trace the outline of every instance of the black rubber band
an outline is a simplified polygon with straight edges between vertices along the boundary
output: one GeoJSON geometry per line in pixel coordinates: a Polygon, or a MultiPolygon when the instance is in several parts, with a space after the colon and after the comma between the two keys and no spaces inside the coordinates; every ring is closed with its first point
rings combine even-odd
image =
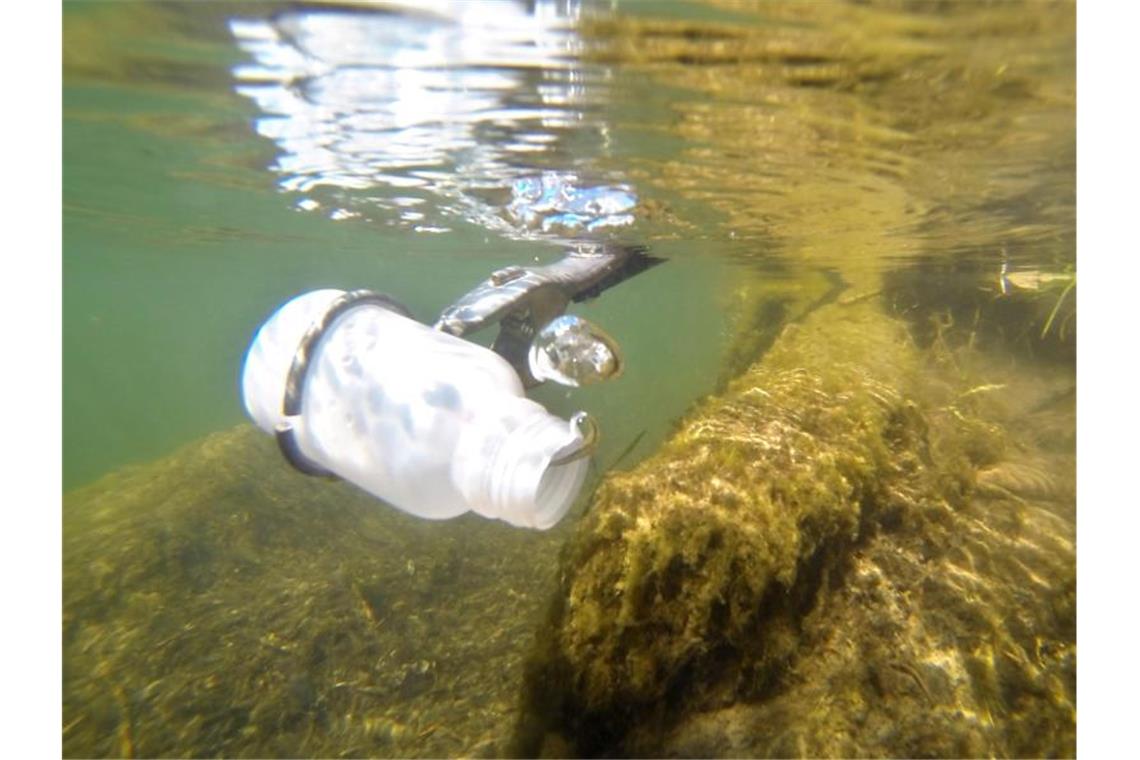
{"type": "Polygon", "coordinates": [[[408,318],[413,318],[407,308],[390,297],[372,290],[361,289],[347,292],[330,303],[324,314],[309,327],[299,344],[287,376],[283,401],[283,413],[286,419],[276,428],[276,440],[285,459],[296,469],[305,474],[333,477],[332,473],[305,457],[300,450],[290,419],[298,417],[301,413],[304,389],[311,359],[325,333],[339,317],[351,309],[361,305],[376,305],[408,318]]]}

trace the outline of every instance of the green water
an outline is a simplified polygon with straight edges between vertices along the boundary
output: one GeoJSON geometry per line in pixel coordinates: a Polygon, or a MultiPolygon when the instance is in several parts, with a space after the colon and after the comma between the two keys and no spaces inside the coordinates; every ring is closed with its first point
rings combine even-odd
{"type": "MultiPolygon", "coordinates": [[[[212,5],[205,14],[219,25],[193,36],[178,26],[201,9],[136,3],[67,3],[64,33],[68,46],[64,93],[64,485],[70,489],[126,464],[147,462],[199,437],[244,420],[237,386],[242,357],[255,329],[277,305],[296,293],[321,287],[370,287],[392,294],[428,323],[452,300],[503,265],[558,258],[560,246],[514,241],[453,217],[447,234],[432,234],[356,219],[338,221],[297,210],[266,169],[275,147],[250,128],[257,110],[232,91],[228,69],[242,56],[225,37],[224,6],[212,5]],[[83,44],[97,47],[89,65],[83,44]]],[[[577,310],[612,331],[627,353],[628,372],[603,388],[571,392],[543,389],[540,397],[562,416],[584,407],[596,414],[605,431],[599,461],[608,462],[641,435],[637,451],[647,452],[693,399],[711,390],[721,356],[723,324],[716,299],[730,270],[713,256],[691,257],[678,241],[663,240],[653,250],[672,261],[622,286],[619,297],[600,299],[577,310]]],[[[231,8],[246,15],[254,6],[231,8]]]]}
{"type": "MultiPolygon", "coordinates": [[[[632,4],[617,27],[603,18],[587,23],[586,82],[602,81],[585,95],[588,128],[558,130],[559,142],[533,164],[544,169],[587,167],[631,180],[648,211],[620,236],[648,244],[669,261],[581,310],[612,332],[628,352],[628,374],[614,384],[586,391],[541,393],[561,413],[584,407],[598,414],[606,432],[603,464],[645,431],[637,452],[648,453],[692,400],[711,391],[723,356],[725,295],[746,269],[779,275],[790,289],[825,269],[842,271],[849,284],[901,275],[908,293],[932,282],[934,291],[987,289],[994,308],[1001,265],[1057,275],[1073,269],[1073,145],[1071,7],[1061,5],[1033,20],[1013,8],[957,9],[946,15],[863,10],[850,6],[774,6],[759,13],[735,4],[632,4]],[[859,25],[882,32],[836,49],[828,41],[859,25]],[[917,268],[932,261],[937,279],[917,268]],[[594,143],[601,126],[605,150],[594,143]]],[[[392,213],[334,221],[325,208],[367,209],[362,198],[397,191],[314,190],[326,202],[320,214],[296,210],[297,193],[280,192],[270,169],[279,150],[253,130],[258,108],[235,91],[234,67],[249,61],[226,28],[227,19],[267,17],[274,5],[65,3],[64,152],[64,484],[71,489],[125,464],[148,461],[204,434],[243,420],[236,384],[243,352],[259,322],[288,296],[317,287],[373,287],[397,296],[425,321],[497,266],[558,257],[559,246],[543,241],[519,242],[452,214],[442,235],[392,225],[392,213]]]]}

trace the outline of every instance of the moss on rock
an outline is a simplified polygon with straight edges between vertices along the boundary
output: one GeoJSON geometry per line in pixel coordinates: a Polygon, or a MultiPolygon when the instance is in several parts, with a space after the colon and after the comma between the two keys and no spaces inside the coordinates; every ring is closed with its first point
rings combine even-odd
{"type": "Polygon", "coordinates": [[[406,516],[347,485],[298,475],[285,465],[270,438],[247,426],[209,437],[155,463],[121,471],[66,497],[64,507],[63,739],[65,756],[498,756],[512,724],[524,657],[555,572],[559,534],[523,531],[472,516],[438,523],[406,516]]]}
{"type": "Polygon", "coordinates": [[[748,755],[954,755],[1070,752],[1073,733],[1072,610],[1068,602],[1075,570],[1066,520],[1008,493],[991,512],[979,494],[977,473],[1017,448],[1003,426],[977,414],[986,394],[962,392],[967,375],[948,376],[914,347],[905,328],[864,301],[848,306],[833,304],[788,327],[765,357],[727,387],[726,393],[697,407],[661,451],[632,471],[605,480],[565,551],[561,590],[530,668],[513,750],[521,754],[748,755]],[[1059,580],[1061,591],[1035,597],[1022,591],[1030,578],[1059,580]],[[1031,661],[1041,642],[1058,658],[1046,673],[1031,661]],[[1010,615],[1024,622],[1016,633],[1001,627],[1010,615]]]}

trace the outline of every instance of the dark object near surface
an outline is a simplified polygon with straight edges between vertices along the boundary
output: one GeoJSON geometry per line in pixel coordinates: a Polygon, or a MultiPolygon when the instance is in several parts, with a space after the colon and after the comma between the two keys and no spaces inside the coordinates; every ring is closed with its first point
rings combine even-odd
{"type": "Polygon", "coordinates": [[[513,266],[499,270],[444,310],[436,324],[436,328],[457,336],[465,336],[497,323],[501,328],[492,348],[510,362],[528,388],[538,383],[529,370],[527,354],[535,334],[563,312],[571,302],[580,302],[596,297],[603,291],[662,262],[660,258],[649,255],[645,247],[606,243],[583,243],[552,264],[536,267],[513,266]]]}

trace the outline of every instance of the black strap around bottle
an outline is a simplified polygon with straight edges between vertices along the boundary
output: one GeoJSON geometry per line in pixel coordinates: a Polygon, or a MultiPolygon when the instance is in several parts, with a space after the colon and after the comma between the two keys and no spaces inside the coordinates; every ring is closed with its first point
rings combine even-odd
{"type": "Polygon", "coordinates": [[[361,289],[347,292],[332,301],[324,313],[310,325],[300,342],[287,375],[283,400],[283,414],[285,418],[276,428],[275,435],[280,451],[291,466],[303,473],[316,476],[335,477],[331,472],[312,461],[302,453],[295,435],[293,423],[300,415],[307,376],[311,359],[324,335],[340,316],[356,306],[365,305],[381,306],[405,317],[413,318],[406,307],[388,296],[371,290],[361,289]]]}

